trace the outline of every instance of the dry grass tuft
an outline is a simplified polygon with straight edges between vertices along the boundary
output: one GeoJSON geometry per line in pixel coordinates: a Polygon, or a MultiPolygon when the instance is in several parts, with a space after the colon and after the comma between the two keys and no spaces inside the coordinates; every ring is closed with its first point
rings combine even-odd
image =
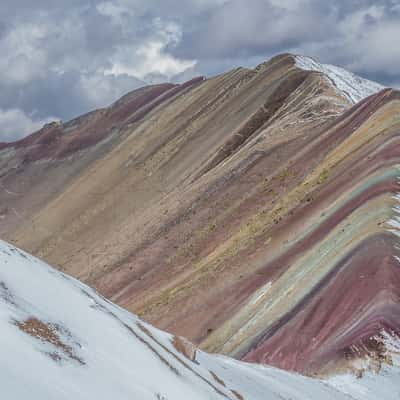
{"type": "MultiPolygon", "coordinates": [[[[84,365],[85,363],[82,359],[76,356],[71,346],[68,345],[63,342],[60,336],[60,328],[58,325],[48,324],[34,317],[30,317],[24,321],[14,321],[15,325],[23,332],[31,336],[44,342],[50,343],[62,352],[66,356],[70,359],[78,362],[79,364],[84,365]]],[[[61,361],[61,356],[56,352],[52,352],[47,354],[55,361],[61,361]]]]}

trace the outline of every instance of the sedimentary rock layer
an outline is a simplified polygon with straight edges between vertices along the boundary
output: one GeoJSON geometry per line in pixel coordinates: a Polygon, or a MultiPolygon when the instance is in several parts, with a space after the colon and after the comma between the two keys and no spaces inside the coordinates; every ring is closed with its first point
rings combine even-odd
{"type": "Polygon", "coordinates": [[[20,143],[7,145],[0,150],[1,218],[0,232],[10,240],[90,284],[116,302],[159,327],[188,338],[203,348],[310,374],[359,367],[359,360],[367,357],[376,368],[389,360],[379,338],[400,333],[399,304],[399,277],[396,210],[399,169],[400,94],[387,88],[355,104],[323,71],[304,71],[291,55],[281,55],[251,70],[237,69],[209,80],[198,79],[181,86],[162,85],[135,91],[112,106],[63,125],[49,127],[20,143]],[[58,141],[46,133],[46,129],[60,130],[58,141]]]}

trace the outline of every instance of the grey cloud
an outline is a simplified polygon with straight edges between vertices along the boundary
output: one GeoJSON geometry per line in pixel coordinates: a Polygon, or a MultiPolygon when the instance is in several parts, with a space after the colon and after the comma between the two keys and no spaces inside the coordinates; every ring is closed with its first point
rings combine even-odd
{"type": "Polygon", "coordinates": [[[314,9],[309,2],[301,1],[289,8],[284,7],[285,2],[280,2],[265,0],[253,0],[250,4],[241,0],[233,0],[211,11],[207,11],[199,24],[186,34],[182,43],[176,54],[194,56],[198,54],[203,57],[209,57],[214,58],[218,55],[231,58],[235,55],[244,56],[254,56],[274,52],[278,52],[295,46],[302,42],[312,40],[318,35],[321,39],[333,33],[328,22],[333,22],[332,14],[336,12],[334,8],[324,6],[314,9]],[[325,23],[321,23],[323,19],[325,23]]]}
{"type": "Polygon", "coordinates": [[[312,56],[324,62],[341,65],[357,73],[378,81],[385,75],[383,83],[390,84],[399,81],[398,65],[400,61],[400,48],[397,43],[400,32],[400,4],[395,0],[362,0],[327,2],[319,0],[256,0],[249,2],[233,0],[211,10],[207,10],[199,16],[196,24],[186,29],[181,44],[172,52],[181,57],[193,57],[197,54],[199,58],[198,69],[203,70],[206,65],[226,65],[229,60],[232,67],[246,60],[261,60],[282,52],[295,52],[312,56]]]}

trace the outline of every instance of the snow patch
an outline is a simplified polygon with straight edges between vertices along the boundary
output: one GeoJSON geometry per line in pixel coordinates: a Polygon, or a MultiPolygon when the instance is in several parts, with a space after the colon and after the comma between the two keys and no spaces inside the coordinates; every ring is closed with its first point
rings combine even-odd
{"type": "MultiPolygon", "coordinates": [[[[396,192],[392,197],[395,201],[396,203],[397,204],[392,207],[393,214],[391,218],[386,222],[387,230],[392,233],[398,237],[400,237],[400,192],[396,192]]],[[[397,254],[392,255],[396,261],[400,263],[400,247],[396,245],[396,248],[397,254]]],[[[400,177],[399,179],[398,177],[397,182],[400,188],[400,177]]],[[[398,167],[397,166],[398,172],[400,176],[400,168],[399,166],[398,167]]]]}
{"type": "Polygon", "coordinates": [[[356,104],[363,99],[384,89],[385,87],[377,83],[360,77],[342,68],[332,65],[319,63],[309,57],[297,55],[295,57],[295,64],[297,67],[307,71],[314,71],[323,73],[329,78],[337,90],[345,96],[352,104],[356,104]]]}

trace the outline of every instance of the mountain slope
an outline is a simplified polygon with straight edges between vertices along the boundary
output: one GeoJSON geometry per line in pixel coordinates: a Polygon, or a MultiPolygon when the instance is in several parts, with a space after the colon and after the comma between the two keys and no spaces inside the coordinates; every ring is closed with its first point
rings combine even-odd
{"type": "Polygon", "coordinates": [[[136,90],[126,95],[109,107],[91,112],[66,123],[56,122],[46,125],[39,131],[17,142],[0,144],[0,173],[1,177],[0,188],[2,189],[0,215],[1,224],[0,233],[13,229],[16,225],[35,212],[60,193],[84,171],[89,168],[97,160],[102,158],[122,141],[127,132],[155,108],[202,82],[203,78],[199,77],[181,85],[164,84],[144,87],[136,90]]]}
{"type": "Polygon", "coordinates": [[[0,227],[5,237],[98,289],[101,293],[160,328],[185,337],[205,349],[308,374],[329,374],[351,370],[359,374],[386,366],[386,348],[378,343],[385,335],[400,334],[398,248],[396,231],[399,151],[398,142],[400,106],[398,93],[388,88],[353,105],[348,96],[324,73],[299,69],[297,56],[281,55],[251,70],[237,69],[209,80],[198,80],[179,87],[152,87],[142,90],[153,93],[147,104],[140,91],[132,93],[101,114],[92,131],[88,115],[77,123],[62,125],[60,144],[78,141],[82,132],[90,137],[104,126],[104,138],[97,143],[65,153],[48,144],[44,133],[35,134],[44,140],[26,139],[25,144],[10,144],[0,152],[2,221],[0,227]]]}
{"type": "MultiPolygon", "coordinates": [[[[290,374],[279,370],[242,363],[220,356],[212,356],[197,350],[183,339],[171,336],[154,328],[104,299],[88,287],[73,279],[52,269],[41,261],[0,240],[0,314],[2,353],[0,361],[0,381],[3,395],[10,399],[104,399],[176,400],[183,399],[277,399],[369,399],[376,395],[380,377],[372,375],[359,382],[348,376],[337,377],[330,383],[290,374]]],[[[383,378],[391,387],[395,387],[392,367],[383,378]]],[[[394,400],[395,391],[380,398],[394,400]]]]}

